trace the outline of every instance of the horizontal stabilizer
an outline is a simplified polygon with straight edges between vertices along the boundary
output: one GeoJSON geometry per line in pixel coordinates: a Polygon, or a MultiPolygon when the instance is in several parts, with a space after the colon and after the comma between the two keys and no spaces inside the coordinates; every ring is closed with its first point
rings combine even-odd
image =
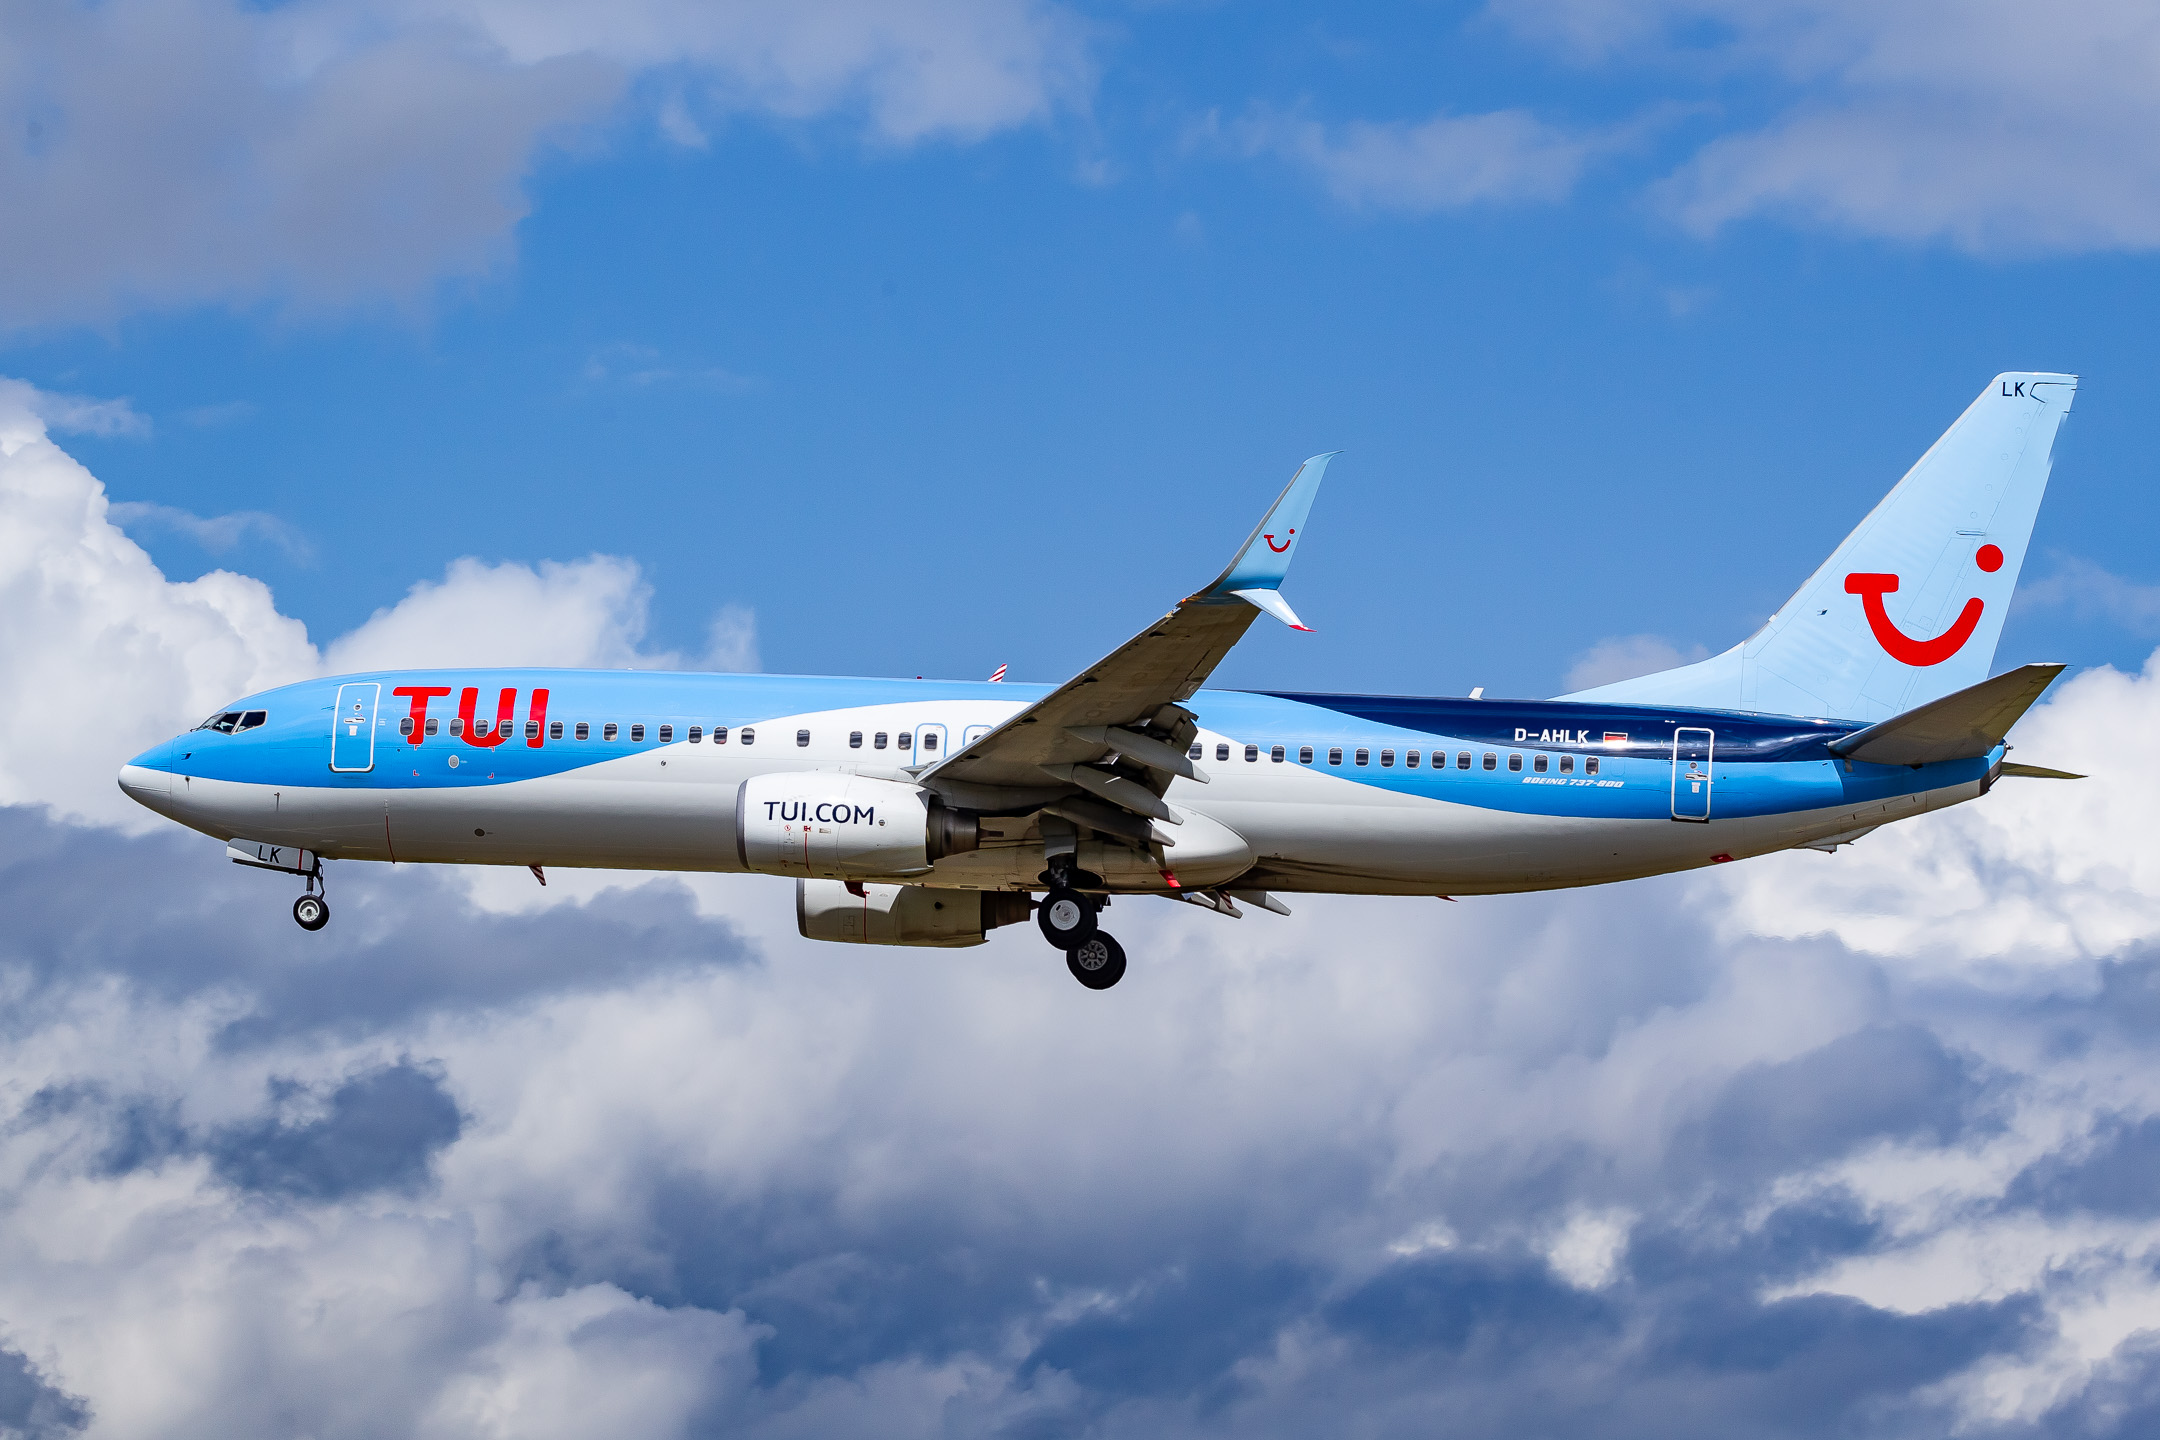
{"type": "Polygon", "coordinates": [[[2034,778],[2068,780],[2088,778],[2084,775],[2050,768],[2007,761],[2000,769],[1999,774],[2004,777],[2015,778],[2034,778]]]}
{"type": "Polygon", "coordinates": [[[2061,664],[2030,664],[1958,691],[1836,740],[1828,747],[1843,758],[1870,763],[1914,766],[1944,761],[1984,757],[1994,750],[2012,727],[2066,667],[2061,664]]]}

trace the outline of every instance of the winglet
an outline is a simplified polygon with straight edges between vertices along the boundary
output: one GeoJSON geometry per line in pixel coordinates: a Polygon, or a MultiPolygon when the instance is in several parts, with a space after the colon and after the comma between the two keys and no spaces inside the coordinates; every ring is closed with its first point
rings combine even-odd
{"type": "Polygon", "coordinates": [[[1329,452],[1308,458],[1260,522],[1230,565],[1203,593],[1238,596],[1299,630],[1308,630],[1276,592],[1285,577],[1312,504],[1329,462],[1340,452],[1329,452]]]}

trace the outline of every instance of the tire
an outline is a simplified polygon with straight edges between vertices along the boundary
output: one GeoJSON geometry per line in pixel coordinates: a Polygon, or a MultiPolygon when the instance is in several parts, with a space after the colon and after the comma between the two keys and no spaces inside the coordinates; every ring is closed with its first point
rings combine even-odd
{"type": "Polygon", "coordinates": [[[329,909],[326,898],[314,895],[303,895],[294,904],[293,911],[294,919],[303,929],[311,932],[321,930],[329,921],[329,909]]]}
{"type": "Polygon", "coordinates": [[[1092,937],[1096,932],[1096,907],[1078,893],[1067,889],[1053,889],[1045,896],[1036,913],[1039,928],[1045,939],[1056,948],[1068,951],[1092,937]]]}
{"type": "Polygon", "coordinates": [[[1068,969],[1082,985],[1092,990],[1105,990],[1117,984],[1126,971],[1126,956],[1121,946],[1108,933],[1098,932],[1068,952],[1068,969]]]}

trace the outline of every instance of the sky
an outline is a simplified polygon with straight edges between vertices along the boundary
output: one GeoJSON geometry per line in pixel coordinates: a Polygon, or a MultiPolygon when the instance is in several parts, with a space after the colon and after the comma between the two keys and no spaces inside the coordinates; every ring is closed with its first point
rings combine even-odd
{"type": "Polygon", "coordinates": [[[2160,787],[2126,741],[2160,726],[2160,496],[2147,461],[2160,445],[2160,22],[2136,5],[1536,0],[1361,7],[1020,3],[562,4],[28,0],[0,18],[0,1061],[0,1433],[31,1436],[1580,1435],[2133,1436],[2160,1424],[2160,862],[2148,834],[2160,787]],[[1303,457],[1340,449],[1286,593],[1316,633],[1257,626],[1216,680],[1264,688],[1545,695],[1724,648],[1773,610],[1988,381],[2009,368],[2083,377],[1997,666],[2063,660],[2074,669],[2014,736],[2019,759],[2092,773],[2077,786],[2027,781],[1843,849],[1598,890],[1465,901],[1310,898],[1238,921],[1135,898],[1110,911],[1134,968],[1114,992],[1084,993],[1032,934],[951,953],[815,945],[796,936],[785,881],[337,866],[332,927],[299,933],[280,885],[126,804],[111,779],[123,759],[254,688],[364,666],[543,663],[1060,681],[1214,575],[1303,457]]]}

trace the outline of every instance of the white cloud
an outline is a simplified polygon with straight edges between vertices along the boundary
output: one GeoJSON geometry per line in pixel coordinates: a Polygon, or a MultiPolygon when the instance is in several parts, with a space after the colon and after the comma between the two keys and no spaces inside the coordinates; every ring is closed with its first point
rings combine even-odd
{"type": "Polygon", "coordinates": [[[1908,241],[1943,241],[1977,252],[2152,248],[2160,239],[2160,25],[2134,0],[2039,8],[2004,0],[1928,0],[1891,6],[1855,0],[1667,0],[1647,5],[1608,0],[1500,0],[1497,10],[1524,33],[1591,63],[1646,66],[1677,83],[1729,84],[1737,74],[1766,79],[1786,97],[1765,123],[1712,140],[1663,186],[1662,199],[1684,224],[1706,233],[1745,216],[1769,215],[1819,227],[1908,241]]]}
{"type": "Polygon", "coordinates": [[[1258,113],[1228,128],[1226,138],[1249,155],[1274,155],[1311,173],[1336,200],[1351,207],[1426,213],[1485,203],[1553,202],[1567,197],[1587,163],[1607,142],[1561,130],[1519,109],[1461,116],[1441,114],[1419,122],[1349,122],[1330,126],[1307,118],[1258,113]]]}
{"type": "Polygon", "coordinates": [[[755,617],[737,605],[717,612],[702,656],[646,648],[650,593],[633,561],[607,556],[533,566],[462,559],[318,654],[301,623],[278,612],[268,586],[222,569],[178,585],[166,579],[147,554],[115,525],[115,518],[173,524],[206,543],[234,542],[250,530],[286,533],[275,519],[244,514],[206,519],[160,506],[111,505],[97,479],[49,439],[45,416],[94,417],[115,413],[73,396],[54,399],[19,381],[0,381],[0,669],[11,681],[0,701],[0,803],[48,803],[74,815],[137,827],[150,823],[112,784],[119,763],[243,694],[319,673],[435,665],[557,665],[650,668],[756,669],[755,617]]]}
{"type": "Polygon", "coordinates": [[[128,501],[108,503],[107,512],[113,523],[125,527],[163,529],[184,535],[205,549],[220,554],[233,550],[251,535],[259,535],[277,545],[291,557],[304,560],[312,550],[300,533],[280,518],[262,511],[242,511],[207,517],[155,502],[128,501]]]}
{"type": "Polygon", "coordinates": [[[2020,607],[2062,608],[2081,619],[2104,619],[2134,634],[2146,636],[2160,635],[2160,585],[2143,584],[2120,576],[2086,559],[2068,555],[2055,555],[2053,570],[2043,578],[2021,582],[2016,599],[2020,607]]]}
{"type": "Polygon", "coordinates": [[[1695,642],[1684,649],[1664,637],[1646,634],[1604,638],[1572,660],[1563,682],[1564,691],[1570,693],[1685,665],[1707,657],[1707,647],[1695,642]]]}
{"type": "Polygon", "coordinates": [[[367,5],[328,0],[264,7],[223,0],[124,0],[95,7],[37,5],[14,16],[0,72],[0,244],[0,326],[96,321],[140,308],[277,298],[304,308],[422,300],[439,277],[484,275],[510,257],[513,229],[529,208],[520,183],[540,149],[590,134],[648,72],[676,77],[659,120],[680,137],[696,128],[680,97],[692,85],[710,111],[806,119],[834,113],[857,116],[877,143],[903,145],[941,136],[968,138],[1037,120],[1083,100],[1091,82],[1082,27],[1059,7],[1030,0],[707,4],[654,0],[603,7],[422,0],[367,5]]]}

